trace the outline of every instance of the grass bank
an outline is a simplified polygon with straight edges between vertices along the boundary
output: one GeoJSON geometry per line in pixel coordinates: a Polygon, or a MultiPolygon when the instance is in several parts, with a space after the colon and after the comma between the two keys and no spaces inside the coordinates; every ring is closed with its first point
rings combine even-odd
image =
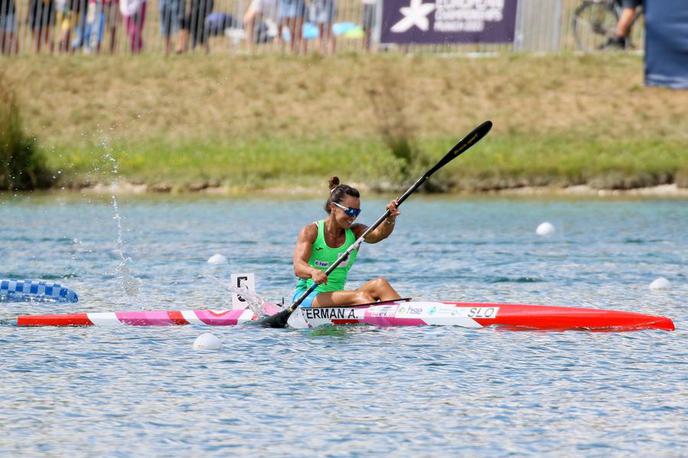
{"type": "Polygon", "coordinates": [[[643,87],[641,57],[607,54],[596,56],[538,56],[512,55],[479,59],[426,55],[343,55],[336,58],[261,56],[207,56],[72,57],[28,56],[4,61],[5,77],[19,97],[28,131],[37,133],[52,168],[61,171],[62,186],[111,181],[115,169],[119,177],[160,190],[197,189],[212,185],[240,189],[299,187],[320,187],[331,174],[381,190],[405,180],[432,159],[441,156],[458,138],[484,119],[492,119],[496,126],[486,141],[438,177],[442,189],[484,190],[532,185],[588,184],[602,188],[627,188],[675,182],[688,188],[688,92],[643,87]]]}

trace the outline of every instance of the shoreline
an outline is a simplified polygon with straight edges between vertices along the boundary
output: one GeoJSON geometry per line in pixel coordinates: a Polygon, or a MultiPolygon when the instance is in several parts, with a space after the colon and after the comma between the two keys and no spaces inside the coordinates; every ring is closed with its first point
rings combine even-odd
{"type": "MultiPolygon", "coordinates": [[[[263,196],[318,196],[322,194],[322,189],[310,187],[292,187],[286,188],[279,186],[257,189],[226,186],[214,183],[206,183],[176,188],[172,185],[164,184],[149,185],[121,181],[109,184],[100,183],[78,189],[65,188],[46,190],[48,194],[65,191],[84,194],[101,195],[117,194],[122,195],[167,195],[190,196],[197,195],[220,196],[244,195],[249,194],[263,196]]],[[[437,193],[427,193],[424,195],[445,196],[458,195],[483,196],[545,197],[549,196],[570,197],[639,197],[688,198],[688,188],[680,187],[675,183],[627,189],[598,189],[587,185],[557,186],[527,186],[480,191],[452,191],[437,193]]],[[[396,190],[386,190],[382,192],[362,183],[352,183],[362,191],[369,194],[380,195],[394,194],[396,190]]]]}

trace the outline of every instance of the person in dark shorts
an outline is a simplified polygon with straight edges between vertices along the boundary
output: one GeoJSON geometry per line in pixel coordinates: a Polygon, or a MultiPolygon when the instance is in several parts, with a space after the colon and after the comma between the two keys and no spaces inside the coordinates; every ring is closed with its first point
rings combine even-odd
{"type": "Polygon", "coordinates": [[[644,0],[621,0],[622,11],[617,24],[615,34],[614,36],[610,38],[605,47],[624,49],[626,47],[631,28],[636,16],[638,8],[642,6],[644,0]]]}
{"type": "Polygon", "coordinates": [[[165,55],[168,55],[172,49],[172,36],[177,33],[178,33],[183,12],[183,0],[159,0],[159,8],[160,18],[159,23],[161,36],[163,37],[165,45],[165,55]]]}
{"type": "Polygon", "coordinates": [[[181,31],[179,35],[180,39],[177,51],[179,53],[187,51],[189,36],[191,37],[191,49],[193,49],[199,44],[203,45],[206,52],[209,52],[208,40],[208,36],[205,25],[205,18],[212,13],[214,6],[214,0],[191,0],[188,14],[183,17],[181,21],[181,31]]]}
{"type": "Polygon", "coordinates": [[[30,0],[27,21],[31,29],[33,37],[35,51],[39,54],[42,44],[46,45],[51,53],[54,49],[53,30],[56,19],[56,7],[53,0],[30,0]]]}

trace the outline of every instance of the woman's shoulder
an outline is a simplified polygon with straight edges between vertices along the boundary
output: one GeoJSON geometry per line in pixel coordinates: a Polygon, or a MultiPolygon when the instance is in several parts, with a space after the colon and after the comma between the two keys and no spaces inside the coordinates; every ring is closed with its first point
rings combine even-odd
{"type": "Polygon", "coordinates": [[[305,237],[309,240],[313,241],[317,238],[318,230],[317,221],[308,224],[302,228],[300,232],[300,236],[305,237]]]}

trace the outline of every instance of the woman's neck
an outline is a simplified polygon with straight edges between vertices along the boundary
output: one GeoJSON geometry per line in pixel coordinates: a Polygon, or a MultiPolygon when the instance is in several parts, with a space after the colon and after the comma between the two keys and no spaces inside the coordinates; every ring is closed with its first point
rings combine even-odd
{"type": "Polygon", "coordinates": [[[335,237],[340,236],[344,233],[344,228],[338,225],[334,217],[331,214],[324,222],[324,228],[325,232],[335,237]]]}

